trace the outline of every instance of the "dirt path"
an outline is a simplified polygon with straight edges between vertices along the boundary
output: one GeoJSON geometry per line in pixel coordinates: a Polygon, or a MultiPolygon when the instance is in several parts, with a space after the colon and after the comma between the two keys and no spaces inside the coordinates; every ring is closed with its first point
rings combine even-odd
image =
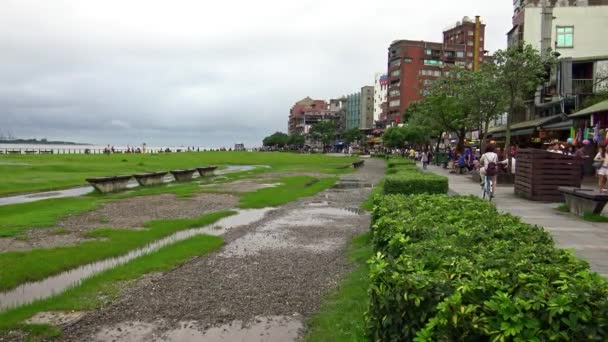
{"type": "Polygon", "coordinates": [[[211,340],[238,341],[281,341],[296,340],[302,336],[305,319],[318,310],[325,294],[334,289],[341,277],[351,269],[344,251],[351,238],[369,228],[369,214],[359,214],[357,209],[372,189],[360,186],[377,182],[382,177],[384,164],[379,160],[367,160],[365,167],[352,174],[342,176],[341,186],[279,208],[270,212],[261,220],[249,226],[237,228],[226,233],[226,246],[214,254],[192,260],[181,267],[165,274],[150,275],[141,279],[109,306],[86,314],[79,320],[64,328],[63,341],[139,341],[162,340],[190,341],[211,340]]]}

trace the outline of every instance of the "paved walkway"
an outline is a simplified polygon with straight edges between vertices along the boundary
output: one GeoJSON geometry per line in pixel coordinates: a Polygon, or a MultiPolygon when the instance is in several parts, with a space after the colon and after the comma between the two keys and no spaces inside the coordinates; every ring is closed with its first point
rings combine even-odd
{"type": "MultiPolygon", "coordinates": [[[[514,195],[513,186],[497,186],[495,202],[497,207],[500,211],[521,217],[524,222],[544,227],[547,231],[551,233],[560,248],[573,248],[577,256],[588,261],[593,270],[608,277],[608,223],[598,223],[588,222],[570,214],[560,212],[554,209],[560,204],[554,203],[539,203],[520,198],[514,195]]],[[[455,175],[440,167],[430,166],[429,171],[448,176],[450,190],[461,195],[481,196],[481,189],[478,183],[472,181],[470,175],[455,175]]]]}

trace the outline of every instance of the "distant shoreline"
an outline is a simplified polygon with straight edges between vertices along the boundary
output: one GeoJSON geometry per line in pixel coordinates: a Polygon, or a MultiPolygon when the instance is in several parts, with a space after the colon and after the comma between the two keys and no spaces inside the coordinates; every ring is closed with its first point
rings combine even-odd
{"type": "Polygon", "coordinates": [[[84,143],[69,142],[59,141],[46,141],[34,139],[17,139],[13,140],[0,140],[0,144],[20,144],[43,145],[90,145],[92,144],[84,143]]]}

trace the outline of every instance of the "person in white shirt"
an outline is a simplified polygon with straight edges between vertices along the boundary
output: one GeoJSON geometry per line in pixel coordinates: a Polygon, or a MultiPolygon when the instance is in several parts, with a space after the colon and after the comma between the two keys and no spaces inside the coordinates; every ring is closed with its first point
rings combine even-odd
{"type": "Polygon", "coordinates": [[[597,168],[598,182],[598,187],[600,192],[606,191],[605,187],[607,182],[608,174],[608,160],[606,150],[606,146],[602,146],[600,150],[597,154],[594,159],[595,162],[601,162],[600,168],[597,168]]]}
{"type": "MultiPolygon", "coordinates": [[[[481,157],[479,162],[480,164],[480,175],[482,182],[482,187],[485,181],[487,168],[490,163],[498,164],[498,156],[495,152],[495,147],[492,143],[486,147],[486,151],[481,157]]],[[[495,193],[497,181],[497,175],[495,174],[489,177],[492,177],[493,187],[492,192],[495,193]]]]}

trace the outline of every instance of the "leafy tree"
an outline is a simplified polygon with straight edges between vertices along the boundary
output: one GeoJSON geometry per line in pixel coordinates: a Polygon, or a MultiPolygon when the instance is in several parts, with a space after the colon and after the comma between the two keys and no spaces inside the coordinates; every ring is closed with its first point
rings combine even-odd
{"type": "Polygon", "coordinates": [[[473,120],[479,123],[479,127],[481,132],[481,152],[484,153],[488,132],[490,122],[496,118],[505,111],[507,104],[505,93],[501,86],[498,74],[498,69],[496,65],[487,63],[483,65],[479,72],[467,71],[464,75],[465,81],[468,84],[467,91],[464,95],[464,99],[469,102],[469,106],[473,109],[473,120]]]}
{"type": "Polygon", "coordinates": [[[289,136],[288,143],[288,145],[298,148],[304,146],[305,142],[305,137],[301,135],[297,134],[289,136]]]}
{"type": "Polygon", "coordinates": [[[477,125],[475,118],[475,110],[471,102],[467,100],[468,93],[472,90],[467,75],[468,71],[462,68],[456,68],[451,71],[449,76],[442,79],[437,80],[429,87],[427,96],[422,100],[414,112],[410,120],[415,123],[420,127],[425,127],[429,133],[446,132],[455,133],[459,139],[458,150],[462,152],[464,149],[464,141],[469,130],[477,125]]]}
{"type": "Polygon", "coordinates": [[[350,145],[352,143],[357,141],[361,142],[365,139],[365,135],[357,128],[354,128],[347,131],[343,134],[345,142],[350,145]]]}
{"type": "Polygon", "coordinates": [[[505,150],[509,157],[509,165],[511,158],[510,154],[511,132],[511,122],[516,109],[522,105],[524,101],[532,97],[535,91],[546,79],[548,71],[555,62],[555,56],[551,53],[547,53],[547,57],[543,58],[540,53],[529,44],[520,44],[511,46],[506,50],[498,50],[494,55],[497,71],[498,82],[507,99],[508,109],[506,132],[505,150]]]}
{"type": "Polygon", "coordinates": [[[283,147],[288,144],[290,138],[287,134],[280,132],[275,132],[275,133],[271,135],[264,138],[263,141],[263,145],[266,146],[272,146],[283,147]]]}
{"type": "Polygon", "coordinates": [[[384,133],[382,138],[384,146],[391,148],[398,148],[400,149],[405,147],[406,140],[405,139],[404,133],[401,127],[394,126],[387,129],[384,133]]]}
{"type": "Polygon", "coordinates": [[[316,141],[321,142],[323,146],[323,151],[325,151],[327,146],[333,142],[335,138],[336,134],[336,127],[334,123],[330,121],[325,120],[313,125],[313,126],[310,132],[311,137],[316,141]]]}

